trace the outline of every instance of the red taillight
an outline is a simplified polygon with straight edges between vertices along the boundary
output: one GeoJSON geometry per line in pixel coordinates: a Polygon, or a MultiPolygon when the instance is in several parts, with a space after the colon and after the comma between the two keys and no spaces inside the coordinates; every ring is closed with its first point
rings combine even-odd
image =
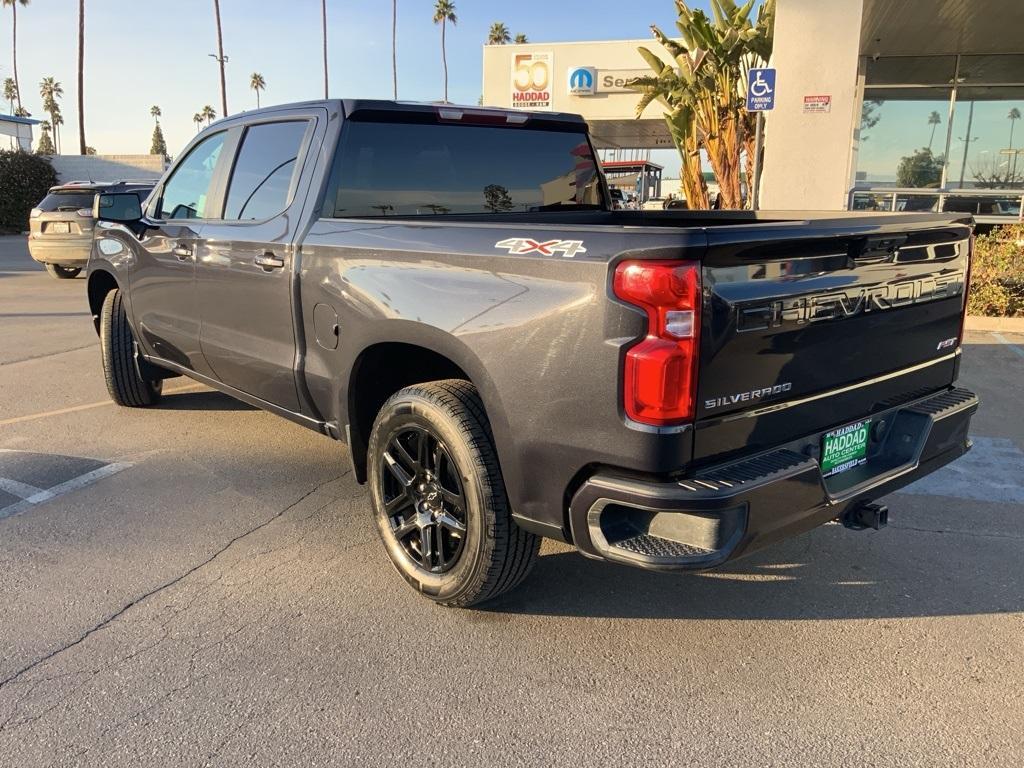
{"type": "Polygon", "coordinates": [[[644,309],[648,316],[647,336],[626,353],[624,369],[624,405],[627,416],[634,421],[657,426],[680,424],[693,419],[695,411],[700,305],[700,276],[698,263],[678,261],[624,261],[616,268],[613,285],[615,295],[626,302],[644,309]]]}

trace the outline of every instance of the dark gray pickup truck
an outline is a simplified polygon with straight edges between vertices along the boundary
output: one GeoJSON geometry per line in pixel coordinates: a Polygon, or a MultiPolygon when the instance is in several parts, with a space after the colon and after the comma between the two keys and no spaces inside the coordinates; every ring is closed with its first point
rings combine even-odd
{"type": "Polygon", "coordinates": [[[961,215],[732,212],[614,210],[584,122],[576,116],[348,99],[259,109],[213,124],[193,140],[141,209],[136,196],[98,195],[97,232],[88,269],[88,293],[110,395],[121,406],[156,404],[164,378],[184,375],[348,444],[355,475],[368,485],[381,537],[396,568],[413,587],[438,602],[464,607],[496,596],[526,577],[544,535],[571,543],[587,556],[662,570],[705,570],[836,518],[851,528],[879,528],[888,511],[875,500],[964,454],[977,397],[956,385],[971,248],[970,219],[961,215]]]}

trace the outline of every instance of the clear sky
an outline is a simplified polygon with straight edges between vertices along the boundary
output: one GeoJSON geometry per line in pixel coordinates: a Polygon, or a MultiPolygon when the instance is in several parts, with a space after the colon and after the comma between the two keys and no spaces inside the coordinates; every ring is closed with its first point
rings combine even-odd
{"type": "MultiPolygon", "coordinates": [[[[153,125],[149,107],[159,104],[169,153],[176,155],[196,131],[191,117],[207,103],[221,113],[217,63],[207,55],[217,50],[212,0],[179,0],[170,4],[144,0],[86,0],[85,110],[87,142],[101,153],[148,153],[153,125]]],[[[674,5],[671,0],[521,0],[510,2],[455,0],[458,24],[447,32],[450,101],[475,104],[482,91],[482,47],[492,21],[503,21],[513,34],[525,33],[531,42],[647,38],[651,22],[673,31],[674,5]]],[[[256,0],[221,0],[229,111],[255,108],[255,96],[248,86],[250,74],[258,70],[268,82],[261,101],[266,105],[321,97],[320,0],[295,0],[263,3],[256,0]]],[[[77,153],[77,0],[35,0],[18,10],[18,64],[23,104],[37,118],[44,118],[38,84],[44,76],[53,76],[64,85],[62,152],[77,153]]],[[[329,69],[331,97],[392,97],[391,72],[391,1],[328,0],[329,69]]],[[[440,29],[432,23],[433,0],[398,0],[398,82],[400,99],[435,100],[442,97],[440,29]]],[[[0,80],[11,75],[11,11],[0,10],[0,80]]],[[[707,2],[692,2],[692,7],[707,7],[707,2]]]]}

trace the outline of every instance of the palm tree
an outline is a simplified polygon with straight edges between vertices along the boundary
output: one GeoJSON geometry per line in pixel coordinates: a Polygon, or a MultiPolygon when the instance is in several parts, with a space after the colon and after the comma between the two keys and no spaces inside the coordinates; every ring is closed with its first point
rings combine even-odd
{"type": "Polygon", "coordinates": [[[932,111],[928,119],[928,123],[931,127],[931,133],[928,146],[928,150],[931,151],[935,131],[937,127],[941,122],[941,117],[938,111],[932,111]]]}
{"type": "Polygon", "coordinates": [[[11,115],[15,114],[15,108],[14,103],[17,98],[17,88],[13,79],[9,77],[3,81],[3,98],[9,102],[9,110],[11,115]]]}
{"type": "Polygon", "coordinates": [[[59,154],[61,149],[61,139],[60,141],[61,128],[64,124],[64,120],[62,115],[58,106],[53,114],[52,119],[55,129],[54,136],[57,153],[59,154]]]}
{"type": "Polygon", "coordinates": [[[392,0],[392,58],[393,80],[393,97],[396,101],[398,97],[397,90],[397,48],[396,44],[397,38],[397,0],[392,0]]]}
{"type": "Polygon", "coordinates": [[[43,108],[50,116],[50,125],[53,132],[53,139],[55,147],[59,150],[59,136],[57,128],[58,124],[57,120],[60,113],[58,101],[63,95],[63,91],[62,84],[53,77],[45,77],[40,83],[40,95],[43,100],[43,108]]]}
{"type": "Polygon", "coordinates": [[[444,102],[448,102],[448,74],[446,58],[446,25],[450,22],[453,26],[457,24],[456,10],[454,4],[451,0],[436,0],[433,19],[433,23],[441,25],[442,60],[444,75],[444,102]]]}
{"type": "Polygon", "coordinates": [[[1015,122],[1021,118],[1021,111],[1015,107],[1008,112],[1007,118],[1010,122],[1010,132],[1008,149],[1013,149],[1013,135],[1015,122]]]}
{"type": "Polygon", "coordinates": [[[29,0],[0,0],[3,6],[10,6],[12,10],[12,62],[13,76],[16,92],[16,98],[19,110],[23,109],[20,97],[20,83],[18,78],[17,61],[17,7],[19,4],[24,7],[29,4],[29,0]]]}
{"type": "Polygon", "coordinates": [[[201,130],[202,124],[204,120],[204,117],[202,113],[195,113],[193,117],[193,121],[196,126],[197,132],[198,134],[201,130]]]}
{"type": "Polygon", "coordinates": [[[493,22],[490,28],[487,41],[487,45],[501,45],[509,43],[511,39],[510,33],[506,25],[501,22],[493,22]]]}
{"type": "Polygon", "coordinates": [[[327,25],[327,19],[326,0],[322,0],[321,5],[322,27],[323,70],[324,76],[324,98],[328,99],[328,48],[327,25]]]}
{"type": "Polygon", "coordinates": [[[257,104],[258,109],[260,106],[260,91],[266,89],[266,83],[264,78],[260,73],[254,72],[250,78],[250,88],[254,90],[256,94],[257,104]]]}
{"type": "Polygon", "coordinates": [[[151,107],[150,112],[151,116],[153,116],[156,124],[159,124],[159,119],[162,115],[162,112],[159,106],[155,105],[151,107]]]}
{"type": "Polygon", "coordinates": [[[529,42],[526,34],[522,33],[517,33],[514,38],[514,44],[526,44],[529,42]]]}
{"type": "Polygon", "coordinates": [[[214,109],[211,105],[205,105],[201,112],[201,116],[206,122],[208,127],[214,119],[216,119],[217,115],[214,109]]]}
{"type": "Polygon", "coordinates": [[[84,50],[85,28],[85,0],[79,0],[78,39],[78,119],[80,150],[80,154],[85,155],[88,148],[85,135],[84,108],[84,50]]]}
{"type": "Polygon", "coordinates": [[[214,0],[214,4],[218,50],[217,60],[219,65],[221,96],[222,94],[222,110],[225,117],[228,115],[228,110],[226,96],[225,71],[225,64],[227,60],[224,54],[223,49],[222,28],[219,4],[219,0],[214,0]]]}

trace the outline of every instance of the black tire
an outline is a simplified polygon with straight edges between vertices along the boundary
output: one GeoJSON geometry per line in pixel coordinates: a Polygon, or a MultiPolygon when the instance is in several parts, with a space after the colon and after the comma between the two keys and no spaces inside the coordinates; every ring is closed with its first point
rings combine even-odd
{"type": "Polygon", "coordinates": [[[119,405],[129,407],[143,407],[153,405],[161,399],[162,380],[146,380],[140,376],[134,358],[133,334],[127,319],[120,291],[116,289],[107,293],[102,306],[100,318],[100,334],[102,362],[108,392],[112,400],[119,405]]]}
{"type": "Polygon", "coordinates": [[[430,599],[447,606],[466,607],[492,599],[518,585],[530,571],[538,555],[541,538],[518,527],[513,520],[493,443],[490,426],[480,396],[470,383],[460,380],[447,380],[410,386],[397,392],[382,407],[373,425],[368,448],[368,473],[377,527],[392,563],[411,586],[430,599]],[[433,531],[423,538],[423,528],[433,531]]]}
{"type": "Polygon", "coordinates": [[[72,279],[78,276],[81,271],[80,267],[69,267],[48,263],[45,266],[47,272],[53,277],[59,279],[72,279]]]}

